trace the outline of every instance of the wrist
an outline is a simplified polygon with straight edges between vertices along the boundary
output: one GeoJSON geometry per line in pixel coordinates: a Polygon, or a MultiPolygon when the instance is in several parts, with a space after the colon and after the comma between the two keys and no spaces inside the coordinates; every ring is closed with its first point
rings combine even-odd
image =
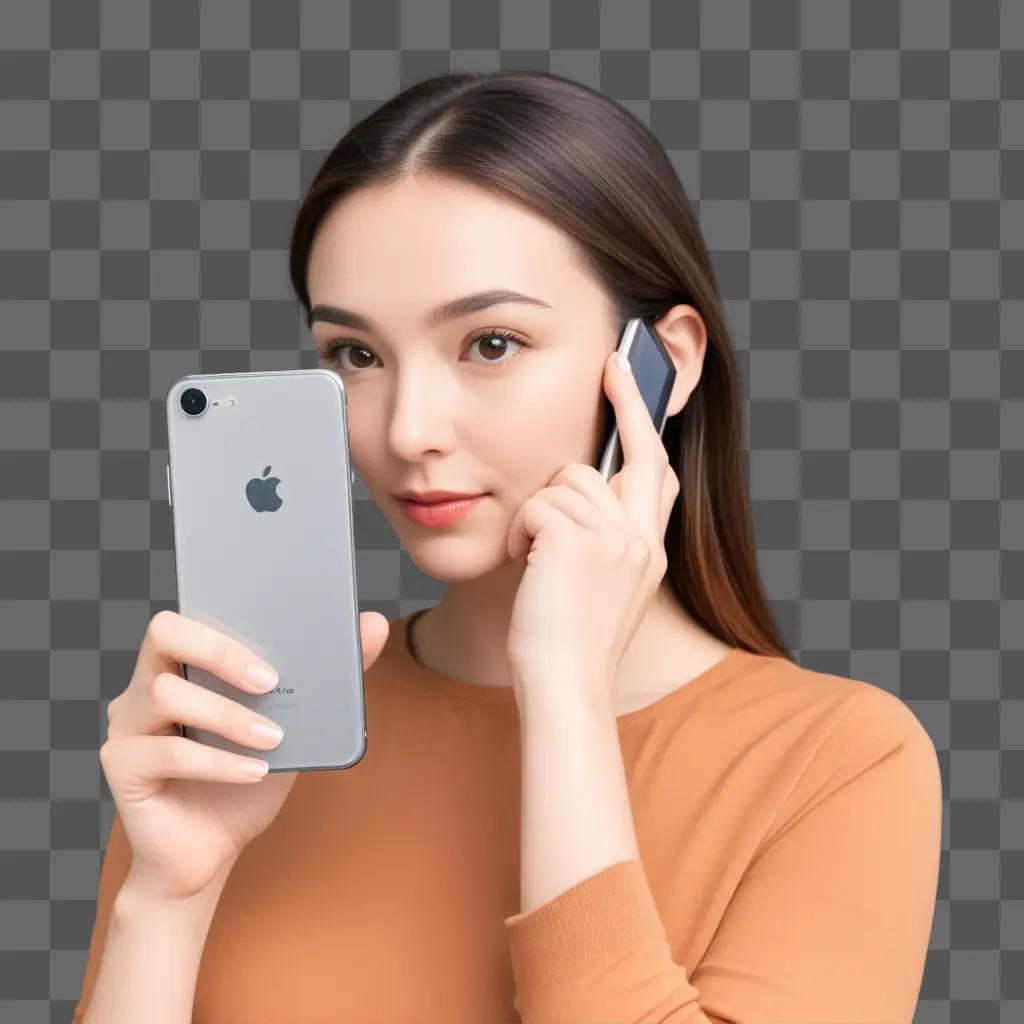
{"type": "Polygon", "coordinates": [[[185,894],[170,894],[158,884],[150,881],[139,871],[132,867],[115,896],[115,906],[125,916],[130,916],[139,907],[145,912],[161,909],[186,913],[193,912],[201,914],[214,909],[235,863],[233,859],[221,867],[206,885],[196,891],[185,894]]]}
{"type": "Polygon", "coordinates": [[[612,697],[612,688],[603,671],[576,666],[560,670],[549,665],[542,674],[513,676],[514,692],[521,720],[531,720],[564,722],[568,719],[580,717],[598,721],[615,719],[612,697]]]}

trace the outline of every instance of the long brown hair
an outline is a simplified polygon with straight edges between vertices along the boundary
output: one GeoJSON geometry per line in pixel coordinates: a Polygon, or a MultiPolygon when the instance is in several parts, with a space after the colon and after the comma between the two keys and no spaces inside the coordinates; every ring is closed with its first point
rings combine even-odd
{"type": "Polygon", "coordinates": [[[680,302],[692,305],[704,319],[708,338],[701,378],[681,411],[666,421],[663,440],[681,485],[666,531],[667,576],[681,604],[692,619],[730,645],[790,659],[766,598],[758,569],[743,456],[743,409],[732,347],[709,254],[684,189],[665,151],[649,128],[617,102],[578,82],[544,71],[452,72],[417,82],[389,100],[349,130],[323,160],[295,217],[289,255],[292,285],[309,319],[310,303],[306,279],[308,257],[319,222],[334,203],[362,185],[388,185],[412,173],[443,175],[471,183],[539,212],[574,240],[585,263],[610,295],[622,323],[634,316],[659,316],[680,302]]]}

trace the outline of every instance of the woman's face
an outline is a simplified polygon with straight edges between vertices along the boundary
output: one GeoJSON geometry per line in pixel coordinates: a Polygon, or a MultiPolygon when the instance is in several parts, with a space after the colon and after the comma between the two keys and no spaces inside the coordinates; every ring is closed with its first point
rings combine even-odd
{"type": "Polygon", "coordinates": [[[409,178],[392,187],[365,187],[336,204],[320,224],[309,258],[308,283],[319,364],[340,374],[346,389],[351,456],[372,496],[422,570],[440,580],[472,579],[507,562],[507,531],[520,505],[570,462],[593,463],[600,443],[603,366],[618,339],[618,328],[608,296],[578,262],[568,240],[542,217],[475,187],[448,179],[409,178]],[[408,518],[394,492],[407,489],[490,493],[469,515],[443,528],[418,525],[408,518]],[[504,301],[435,322],[428,316],[434,308],[460,298],[498,289],[516,291],[535,302],[504,301]],[[365,323],[359,328],[328,321],[332,311],[322,306],[357,314],[365,323]]]}

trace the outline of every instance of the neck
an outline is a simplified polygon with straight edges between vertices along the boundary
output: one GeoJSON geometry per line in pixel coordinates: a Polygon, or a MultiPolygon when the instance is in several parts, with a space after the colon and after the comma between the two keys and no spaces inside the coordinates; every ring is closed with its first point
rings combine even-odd
{"type": "MultiPolygon", "coordinates": [[[[410,638],[418,660],[431,671],[458,681],[488,686],[512,686],[504,653],[512,607],[525,563],[519,559],[482,578],[448,584],[441,602],[417,619],[410,638]]],[[[695,623],[684,610],[666,576],[661,582],[618,668],[615,690],[625,706],[645,695],[657,695],[694,677],[723,655],[729,646],[695,623]]]]}

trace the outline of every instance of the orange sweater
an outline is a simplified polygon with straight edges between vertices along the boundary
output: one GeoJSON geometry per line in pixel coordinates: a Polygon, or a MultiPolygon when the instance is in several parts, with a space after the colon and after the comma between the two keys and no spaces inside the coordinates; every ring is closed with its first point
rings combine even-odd
{"type": "MultiPolygon", "coordinates": [[[[911,1022],[917,1001],[935,906],[941,842],[942,793],[938,760],[930,736],[904,702],[881,688],[735,648],[708,670],[656,702],[617,718],[641,858],[613,864],[524,915],[519,913],[520,724],[512,690],[449,680],[417,664],[404,641],[409,616],[395,621],[381,657],[366,674],[368,749],[363,761],[350,770],[301,773],[277,820],[243,851],[224,888],[203,949],[193,1011],[194,1024],[297,1024],[641,1022],[664,1024],[803,1024],[911,1022]]],[[[116,815],[102,867],[95,924],[75,1024],[80,1024],[94,985],[114,895],[124,880],[132,854],[116,815]]]]}

